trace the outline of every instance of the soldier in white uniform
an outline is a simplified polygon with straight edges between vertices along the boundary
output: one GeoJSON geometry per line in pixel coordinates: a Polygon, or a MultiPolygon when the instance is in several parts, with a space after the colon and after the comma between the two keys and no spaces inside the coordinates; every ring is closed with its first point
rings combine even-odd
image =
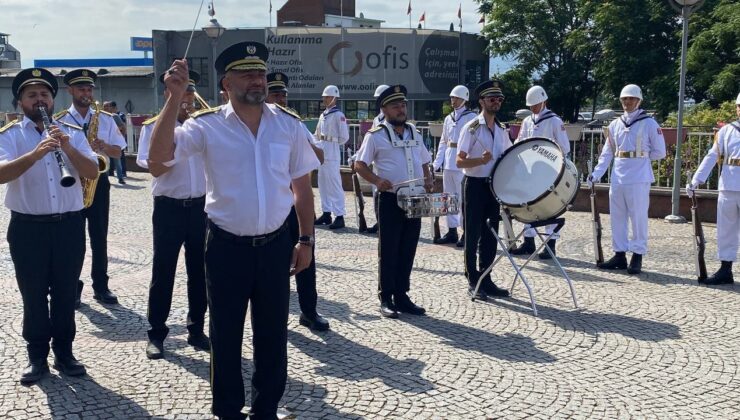
{"type": "Polygon", "coordinates": [[[399,195],[418,195],[432,190],[431,174],[428,167],[431,157],[423,142],[421,135],[412,124],[407,123],[406,88],[400,85],[394,85],[385,90],[377,100],[386,117],[384,123],[367,133],[359,152],[355,167],[360,176],[377,186],[379,192],[379,280],[378,289],[381,316],[388,318],[397,318],[399,312],[423,316],[425,309],[413,303],[408,295],[410,288],[410,278],[421,227],[421,218],[407,218],[398,201],[399,195]],[[372,163],[377,175],[368,168],[372,163]]]}
{"type": "Polygon", "coordinates": [[[329,225],[329,229],[337,229],[345,227],[344,217],[345,211],[344,191],[342,187],[340,171],[340,149],[349,139],[349,128],[344,115],[339,109],[336,102],[340,95],[338,88],[329,84],[322,93],[322,100],[326,109],[321,115],[315,131],[316,145],[324,151],[324,161],[321,165],[318,172],[318,184],[323,214],[316,220],[315,225],[329,225]],[[331,216],[332,212],[335,217],[333,223],[331,216]]]}
{"type": "MultiPolygon", "coordinates": [[[[443,130],[436,157],[433,164],[435,172],[443,168],[443,191],[449,193],[457,195],[458,199],[462,202],[462,188],[463,172],[456,165],[457,153],[457,147],[462,129],[468,122],[476,118],[476,113],[472,111],[466,106],[469,99],[469,91],[467,87],[459,85],[453,88],[450,94],[450,99],[453,110],[444,120],[443,130]]],[[[461,214],[446,215],[448,232],[440,238],[434,241],[435,244],[445,244],[452,243],[456,244],[459,240],[457,229],[460,225],[461,214]]]]}
{"type": "MultiPolygon", "coordinates": [[[[373,118],[373,123],[371,128],[375,128],[379,125],[385,121],[385,116],[381,108],[379,108],[378,113],[374,119],[373,118]]],[[[377,102],[377,98],[381,95],[384,90],[390,86],[383,84],[377,87],[374,94],[374,98],[377,102]]]]}
{"type": "Polygon", "coordinates": [[[615,255],[607,261],[597,264],[600,269],[626,269],[629,274],[640,274],[642,266],[642,257],[647,252],[649,195],[651,183],[655,182],[651,162],[666,157],[665,141],[660,127],[657,122],[638,106],[643,99],[641,89],[636,85],[630,84],[621,89],[620,100],[625,113],[609,125],[607,138],[597,164],[587,181],[590,186],[601,179],[614,158],[615,163],[611,173],[611,183],[609,197],[612,234],[612,245],[615,255]],[[628,240],[628,221],[631,222],[632,238],[628,240]],[[628,267],[626,257],[627,250],[633,253],[628,267]]]}
{"type": "MultiPolygon", "coordinates": [[[[570,153],[570,144],[563,121],[553,112],[547,108],[546,102],[548,98],[545,89],[536,85],[529,89],[526,95],[526,104],[533,113],[522,122],[517,141],[533,137],[540,137],[549,139],[558,144],[566,158],[570,153]]],[[[527,226],[524,236],[524,241],[522,245],[511,250],[512,255],[530,255],[536,248],[534,239],[537,233],[535,229],[527,226]]],[[[561,236],[557,232],[547,244],[554,254],[556,247],[556,241],[561,236]]],[[[538,256],[541,259],[550,259],[551,255],[544,249],[538,256]]],[[[554,231],[556,224],[546,226],[546,231],[548,235],[554,231]]]]}
{"type": "MultiPolygon", "coordinates": [[[[376,220],[373,226],[369,227],[366,232],[372,234],[376,234],[378,231],[378,192],[377,188],[374,184],[372,187],[373,193],[373,207],[376,220]]],[[[374,119],[371,128],[376,128],[385,121],[385,116],[381,108],[378,108],[378,113],[374,119]]],[[[378,98],[384,90],[390,86],[383,84],[377,87],[374,94],[374,98],[376,102],[378,98]]],[[[353,163],[356,159],[357,153],[355,155],[349,159],[351,159],[350,165],[353,165],[353,163]]]]}
{"type": "Polygon", "coordinates": [[[708,152],[687,188],[687,195],[692,196],[698,185],[705,182],[717,162],[721,170],[719,181],[719,194],[717,208],[717,224],[718,258],[721,262],[721,268],[714,274],[703,282],[709,285],[730,284],[734,282],[732,270],[732,264],[737,258],[738,246],[740,242],[740,93],[736,100],[736,112],[738,120],[726,125],[717,133],[713,147],[708,152]]]}

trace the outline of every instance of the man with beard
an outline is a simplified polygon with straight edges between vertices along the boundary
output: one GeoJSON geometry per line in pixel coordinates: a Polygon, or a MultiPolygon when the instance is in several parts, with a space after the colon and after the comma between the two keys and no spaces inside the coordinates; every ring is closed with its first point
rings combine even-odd
{"type": "Polygon", "coordinates": [[[424,145],[421,135],[412,124],[407,123],[407,111],[406,88],[400,84],[388,88],[378,98],[378,104],[386,117],[384,122],[367,133],[358,154],[355,169],[362,177],[376,186],[379,192],[379,242],[378,246],[379,264],[379,282],[378,289],[381,316],[388,318],[398,318],[398,311],[420,316],[425,313],[425,309],[413,303],[408,295],[410,288],[410,278],[421,227],[421,218],[408,218],[399,204],[399,197],[405,195],[417,195],[432,191],[433,186],[428,165],[432,157],[424,145]],[[372,163],[376,174],[368,168],[372,163]]]}
{"type": "Polygon", "coordinates": [[[329,229],[337,229],[345,227],[344,217],[345,211],[344,191],[342,187],[339,163],[341,156],[340,150],[349,139],[349,128],[344,115],[337,106],[337,100],[340,96],[338,87],[329,84],[322,93],[322,100],[325,110],[320,116],[315,133],[316,145],[324,151],[324,160],[318,172],[318,184],[322,208],[322,214],[316,221],[316,225],[329,225],[329,229]],[[335,216],[333,223],[331,217],[332,212],[335,216]]]}
{"type": "Polygon", "coordinates": [[[665,141],[660,127],[657,122],[639,107],[643,98],[641,90],[638,85],[630,84],[624,87],[620,94],[620,101],[625,113],[610,124],[607,130],[607,138],[597,164],[587,181],[590,186],[599,181],[609,167],[613,158],[615,160],[610,179],[609,205],[612,234],[612,247],[615,253],[613,257],[606,261],[598,264],[598,268],[613,270],[626,269],[629,274],[640,274],[642,265],[642,257],[647,251],[648,229],[648,212],[651,183],[655,182],[651,161],[666,157],[665,141]],[[628,241],[628,219],[631,223],[632,239],[628,241]],[[628,267],[626,257],[626,250],[633,253],[628,267]]]}
{"type": "Polygon", "coordinates": [[[475,291],[476,285],[481,274],[495,259],[497,243],[489,227],[490,222],[497,231],[500,219],[500,207],[493,195],[489,186],[489,179],[495,162],[512,144],[504,125],[495,118],[505,98],[502,91],[503,83],[497,80],[490,80],[482,83],[475,90],[481,111],[477,117],[464,126],[458,146],[457,166],[463,169],[464,175],[463,183],[465,238],[464,244],[465,274],[468,281],[468,295],[480,300],[487,300],[488,296],[507,297],[509,292],[496,286],[492,281],[489,273],[482,283],[476,295],[475,291]]]}
{"type": "MultiPolygon", "coordinates": [[[[171,307],[174,283],[180,249],[184,246],[187,277],[188,312],[187,317],[188,343],[201,351],[210,351],[209,339],[204,333],[204,320],[207,306],[205,284],[204,251],[207,218],[204,210],[206,185],[203,161],[199,157],[193,156],[168,166],[148,160],[148,152],[153,125],[159,117],[153,117],[143,123],[139,141],[138,165],[149,170],[154,177],[152,181],[153,209],[152,219],[153,231],[153,248],[152,277],[149,292],[147,318],[150,325],[146,354],[149,359],[160,359],[164,357],[163,342],[169,331],[166,323],[171,307]]],[[[182,98],[178,112],[176,125],[181,126],[194,110],[196,85],[201,77],[197,72],[190,70],[187,89],[182,98]]],[[[164,73],[159,80],[164,84],[164,73]]],[[[165,87],[165,97],[170,95],[165,87]]]]}
{"type": "MultiPolygon", "coordinates": [[[[328,321],[317,312],[317,300],[315,254],[312,249],[312,257],[310,265],[304,270],[296,275],[296,285],[301,313],[298,323],[316,331],[327,331],[330,327],[328,321]]],[[[288,85],[289,80],[286,74],[278,72],[267,74],[267,84],[268,92],[266,102],[270,104],[274,104],[287,109],[288,85]]],[[[298,219],[293,206],[288,219],[293,245],[297,244],[299,239],[299,228],[298,219]]],[[[305,128],[306,139],[320,162],[323,162],[323,151],[313,144],[313,135],[305,128]]]]}
{"type": "MultiPolygon", "coordinates": [[[[54,116],[59,120],[82,127],[87,138],[93,137],[92,148],[95,152],[111,158],[120,158],[121,150],[126,147],[126,142],[117,127],[111,114],[102,111],[98,114],[91,106],[94,100],[93,93],[97,76],[93,71],[85,69],[79,69],[68,72],[63,79],[68,88],[68,92],[72,98],[72,106],[54,116]],[[88,128],[93,118],[98,118],[99,125],[96,133],[88,133],[88,128]]],[[[118,304],[118,299],[109,289],[107,242],[109,219],[110,195],[110,183],[106,174],[102,174],[98,179],[92,204],[81,212],[87,222],[92,254],[92,266],[91,273],[94,298],[102,303],[111,304],[118,304]]],[[[80,278],[78,282],[77,298],[74,306],[79,307],[81,302],[81,295],[84,284],[80,278]]]]}
{"type": "Polygon", "coordinates": [[[73,177],[81,176],[90,179],[97,177],[97,160],[79,127],[56,121],[46,131],[39,108],[44,107],[48,115],[52,114],[58,86],[55,77],[46,69],[33,68],[20,71],[12,83],[12,92],[22,109],[25,118],[0,128],[0,183],[8,185],[4,204],[12,212],[7,237],[18,285],[23,301],[23,318],[22,335],[26,342],[29,361],[20,378],[21,383],[28,384],[38,381],[49,371],[47,359],[51,343],[55,356],[54,368],[70,376],[84,375],[87,369],[73,357],[72,346],[75,335],[74,305],[76,285],[84,260],[84,221],[80,213],[83,207],[80,182],[65,188],[60,185],[61,171],[55,154],[57,149],[73,177]]]}
{"type": "Polygon", "coordinates": [[[212,412],[220,418],[245,418],[241,411],[245,403],[241,361],[243,333],[247,307],[251,302],[254,368],[251,384],[251,417],[276,419],[277,407],[287,381],[287,329],[290,276],[307,268],[310,263],[313,243],[313,199],[309,176],[319,163],[305,139],[305,128],[297,116],[265,102],[267,48],[258,42],[242,42],[227,48],[216,58],[215,69],[225,75],[223,84],[231,99],[226,105],[196,113],[180,127],[176,127],[177,112],[188,83],[188,66],[186,60],[175,60],[164,80],[170,94],[154,127],[149,153],[149,161],[171,166],[176,161],[197,155],[204,160],[206,175],[206,212],[209,217],[205,257],[207,297],[210,315],[212,412]],[[294,202],[299,224],[299,245],[292,247],[287,219],[294,202]]]}

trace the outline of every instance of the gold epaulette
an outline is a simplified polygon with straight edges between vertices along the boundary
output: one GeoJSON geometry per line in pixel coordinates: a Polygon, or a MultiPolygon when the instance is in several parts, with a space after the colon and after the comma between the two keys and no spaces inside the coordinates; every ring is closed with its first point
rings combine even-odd
{"type": "Polygon", "coordinates": [[[68,127],[79,130],[83,130],[83,128],[74,124],[72,124],[62,121],[55,121],[57,122],[68,127]]]}
{"type": "Polygon", "coordinates": [[[0,128],[0,133],[2,133],[6,131],[19,122],[16,120],[13,121],[0,128]]]}
{"type": "Polygon", "coordinates": [[[191,118],[197,118],[201,116],[206,115],[217,112],[221,110],[221,106],[207,109],[203,109],[191,114],[191,118]]]}
{"type": "Polygon", "coordinates": [[[470,124],[469,130],[471,133],[475,131],[479,128],[480,124],[480,121],[477,119],[470,124]]]}
{"type": "Polygon", "coordinates": [[[295,118],[300,120],[301,118],[294,110],[287,108],[275,103],[274,105],[280,110],[289,115],[295,118]]]}
{"type": "Polygon", "coordinates": [[[381,130],[382,129],[382,125],[379,125],[375,127],[368,130],[368,133],[375,133],[381,130]]]}
{"type": "Polygon", "coordinates": [[[159,115],[156,115],[148,119],[143,122],[142,121],[142,125],[149,125],[153,123],[157,120],[159,115]]]}
{"type": "Polygon", "coordinates": [[[104,114],[112,117],[114,114],[103,110],[101,109],[98,111],[102,114],[104,114]]]}
{"type": "Polygon", "coordinates": [[[68,112],[69,111],[65,109],[53,115],[53,119],[56,120],[57,120],[65,116],[68,112]]]}

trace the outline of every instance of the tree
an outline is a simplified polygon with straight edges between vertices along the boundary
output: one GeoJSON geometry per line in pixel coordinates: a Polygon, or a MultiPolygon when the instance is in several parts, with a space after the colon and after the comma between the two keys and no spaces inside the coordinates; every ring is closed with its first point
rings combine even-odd
{"type": "Polygon", "coordinates": [[[516,111],[526,107],[525,102],[525,95],[530,86],[530,80],[523,70],[515,68],[507,71],[500,75],[494,75],[492,79],[497,79],[504,83],[504,92],[506,98],[500,110],[497,114],[499,120],[504,121],[514,120],[516,111]]]}

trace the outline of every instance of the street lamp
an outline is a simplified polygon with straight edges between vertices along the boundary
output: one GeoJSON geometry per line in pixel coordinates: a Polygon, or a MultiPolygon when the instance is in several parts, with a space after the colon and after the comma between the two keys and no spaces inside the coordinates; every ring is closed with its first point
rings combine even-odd
{"type": "Polygon", "coordinates": [[[685,72],[687,43],[689,26],[688,25],[690,14],[700,8],[703,4],[705,0],[668,0],[672,7],[676,10],[681,12],[682,20],[682,38],[679,91],[678,113],[676,150],[674,164],[672,203],[671,215],[666,216],[665,220],[671,223],[682,223],[686,220],[679,214],[680,192],[680,183],[682,159],[681,152],[683,136],[683,117],[685,86],[685,72]]]}
{"type": "Polygon", "coordinates": [[[214,16],[216,14],[211,2],[208,13],[211,17],[209,24],[203,27],[202,29],[211,41],[212,51],[211,58],[212,56],[211,75],[212,96],[214,104],[218,104],[218,86],[217,77],[215,69],[216,51],[216,46],[219,39],[226,30],[217,20],[214,16]]]}

